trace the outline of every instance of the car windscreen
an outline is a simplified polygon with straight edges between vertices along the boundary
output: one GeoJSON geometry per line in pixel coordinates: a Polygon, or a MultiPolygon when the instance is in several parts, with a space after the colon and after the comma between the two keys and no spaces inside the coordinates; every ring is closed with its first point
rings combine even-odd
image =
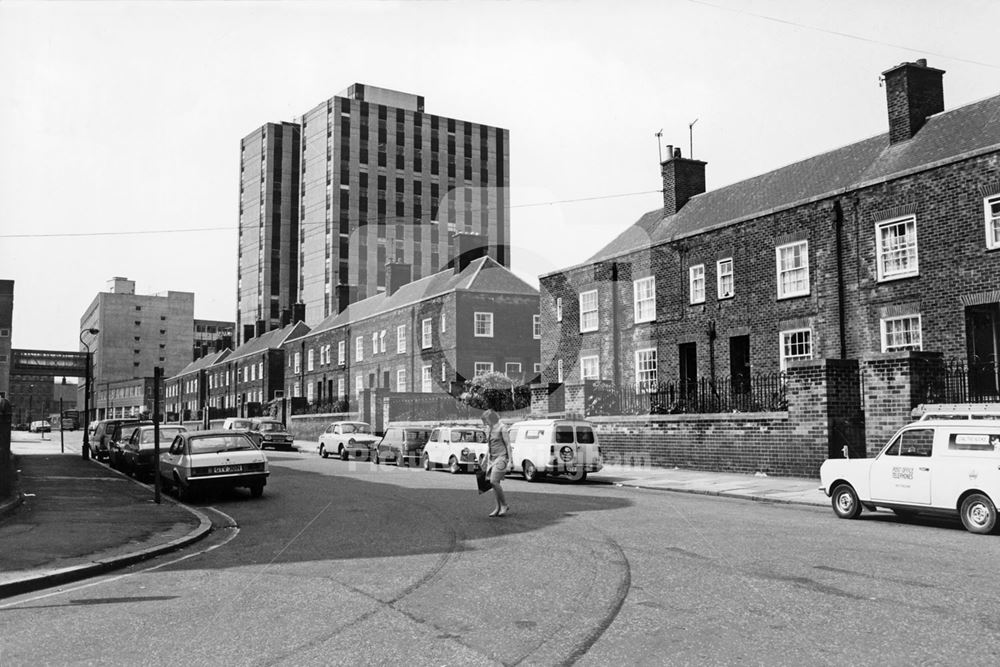
{"type": "Polygon", "coordinates": [[[249,429],[251,422],[244,420],[236,420],[231,423],[231,429],[249,429]]]}
{"type": "Polygon", "coordinates": [[[202,436],[191,438],[189,442],[191,454],[200,454],[239,450],[253,450],[258,448],[245,436],[236,434],[230,435],[221,435],[202,436]]]}
{"type": "Polygon", "coordinates": [[[285,430],[284,426],[279,422],[261,422],[256,430],[263,432],[279,432],[285,430]]]}
{"type": "Polygon", "coordinates": [[[485,433],[482,431],[459,429],[453,429],[451,433],[451,442],[469,442],[484,443],[486,439],[485,433]]]}
{"type": "Polygon", "coordinates": [[[129,427],[121,427],[120,436],[116,439],[123,442],[130,440],[134,432],[138,427],[136,426],[129,427]]]}
{"type": "MultiPolygon", "coordinates": [[[[184,432],[185,429],[177,427],[160,427],[159,432],[161,445],[165,447],[165,443],[169,443],[179,433],[184,432]]],[[[155,440],[154,438],[155,434],[154,429],[150,428],[141,432],[140,439],[141,444],[154,444],[155,440]]]]}
{"type": "Polygon", "coordinates": [[[356,433],[371,434],[371,427],[367,424],[344,424],[342,430],[343,433],[356,433]]]}
{"type": "Polygon", "coordinates": [[[405,438],[408,442],[419,443],[425,443],[429,438],[429,432],[422,430],[407,430],[405,433],[405,438]]]}

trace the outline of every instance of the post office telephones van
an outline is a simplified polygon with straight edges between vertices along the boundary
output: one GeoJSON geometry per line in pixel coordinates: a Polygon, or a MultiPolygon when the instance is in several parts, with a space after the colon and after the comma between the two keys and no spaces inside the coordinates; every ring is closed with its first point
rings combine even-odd
{"type": "Polygon", "coordinates": [[[958,516],[967,530],[974,533],[993,533],[999,528],[996,503],[1000,501],[1000,419],[925,419],[908,425],[899,431],[874,458],[826,460],[820,467],[821,488],[831,499],[834,512],[841,518],[854,519],[865,509],[887,508],[902,516],[919,513],[958,516]]]}
{"type": "Polygon", "coordinates": [[[567,475],[577,481],[584,481],[588,473],[601,471],[603,464],[597,436],[591,423],[583,420],[561,419],[541,419],[517,422],[510,427],[509,434],[513,456],[512,471],[523,473],[525,480],[531,482],[539,480],[548,474],[567,475]]]}

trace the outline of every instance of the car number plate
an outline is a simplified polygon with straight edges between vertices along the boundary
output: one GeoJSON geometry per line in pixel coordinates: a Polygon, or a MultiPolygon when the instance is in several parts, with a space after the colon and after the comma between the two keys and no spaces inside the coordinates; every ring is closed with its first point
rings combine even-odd
{"type": "Polygon", "coordinates": [[[217,466],[213,467],[213,473],[217,474],[222,473],[241,472],[243,467],[240,465],[227,465],[225,466],[217,466]]]}

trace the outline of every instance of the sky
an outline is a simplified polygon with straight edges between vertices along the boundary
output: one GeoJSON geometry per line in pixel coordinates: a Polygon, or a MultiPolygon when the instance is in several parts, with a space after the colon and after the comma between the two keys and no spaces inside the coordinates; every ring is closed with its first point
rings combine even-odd
{"type": "Polygon", "coordinates": [[[1000,3],[989,0],[719,0],[475,2],[0,2],[0,279],[15,280],[13,347],[78,350],[79,318],[113,275],[133,279],[138,293],[194,291],[196,318],[235,319],[240,139],[266,122],[289,121],[357,82],[423,95],[426,112],[510,129],[511,270],[535,286],[539,275],[583,262],[644,213],[661,206],[659,153],[669,143],[705,162],[709,191],[888,130],[880,73],[902,62],[923,58],[943,70],[947,110],[1000,93],[1000,56],[995,45],[1000,3]]]}

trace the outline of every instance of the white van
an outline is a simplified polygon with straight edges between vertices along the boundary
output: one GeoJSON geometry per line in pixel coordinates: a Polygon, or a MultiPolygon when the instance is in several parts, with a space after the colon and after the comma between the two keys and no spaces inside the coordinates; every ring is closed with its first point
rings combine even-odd
{"type": "Polygon", "coordinates": [[[575,481],[584,481],[588,473],[600,471],[603,466],[599,444],[592,424],[584,420],[562,419],[538,419],[518,422],[510,426],[509,433],[513,456],[512,469],[523,473],[525,480],[532,482],[541,479],[547,474],[567,474],[575,481]]]}
{"type": "Polygon", "coordinates": [[[874,458],[829,459],[820,466],[821,490],[831,497],[833,510],[840,518],[855,519],[865,509],[888,508],[903,517],[918,513],[959,516],[966,529],[974,533],[991,533],[1000,529],[997,505],[1000,501],[1000,419],[949,419],[931,418],[921,420],[902,428],[874,458]]]}

